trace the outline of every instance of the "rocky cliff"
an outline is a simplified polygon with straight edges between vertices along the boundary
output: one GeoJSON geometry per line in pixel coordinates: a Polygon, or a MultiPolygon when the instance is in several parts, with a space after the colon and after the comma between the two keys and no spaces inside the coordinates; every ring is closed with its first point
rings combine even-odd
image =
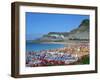
{"type": "Polygon", "coordinates": [[[89,21],[90,20],[87,19],[83,20],[77,28],[72,30],[69,32],[50,32],[42,37],[50,37],[50,35],[54,34],[58,35],[56,34],[61,35],[62,35],[66,38],[65,39],[75,40],[74,39],[76,40],[81,39],[85,40],[89,40],[89,21]]]}

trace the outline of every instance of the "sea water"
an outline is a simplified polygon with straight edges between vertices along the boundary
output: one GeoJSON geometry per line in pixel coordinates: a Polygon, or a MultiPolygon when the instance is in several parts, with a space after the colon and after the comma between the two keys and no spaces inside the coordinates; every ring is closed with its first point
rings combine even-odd
{"type": "Polygon", "coordinates": [[[63,48],[65,46],[62,44],[58,44],[46,43],[26,43],[26,51],[34,51],[38,52],[36,51],[47,50],[60,48],[63,48]]]}

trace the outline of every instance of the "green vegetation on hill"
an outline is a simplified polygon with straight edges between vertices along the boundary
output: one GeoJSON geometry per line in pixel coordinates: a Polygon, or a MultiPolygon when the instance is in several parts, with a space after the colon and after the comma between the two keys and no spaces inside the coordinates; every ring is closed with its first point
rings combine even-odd
{"type": "Polygon", "coordinates": [[[84,19],[80,25],[81,27],[81,25],[84,26],[89,26],[89,21],[90,20],[86,19],[85,20],[84,19]]]}
{"type": "Polygon", "coordinates": [[[89,21],[90,20],[86,19],[82,21],[78,28],[75,29],[70,32],[73,33],[73,34],[78,32],[82,32],[86,31],[89,32],[89,21]]]}

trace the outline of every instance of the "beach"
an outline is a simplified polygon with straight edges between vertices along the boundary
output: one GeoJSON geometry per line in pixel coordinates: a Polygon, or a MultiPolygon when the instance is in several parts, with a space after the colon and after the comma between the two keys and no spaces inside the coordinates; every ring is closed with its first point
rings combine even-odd
{"type": "Polygon", "coordinates": [[[58,42],[40,42],[44,44],[46,43],[47,44],[62,44],[66,46],[68,45],[69,46],[77,45],[78,43],[78,45],[85,44],[89,44],[89,41],[72,41],[74,40],[70,41],[72,40],[66,40],[68,41],[58,42]]]}
{"type": "Polygon", "coordinates": [[[47,43],[56,44],[62,44],[67,45],[62,48],[53,49],[45,50],[37,51],[39,52],[31,51],[29,53],[29,50],[26,54],[26,66],[29,67],[45,66],[49,66],[62,65],[70,65],[78,62],[82,60],[80,59],[83,59],[84,56],[88,56],[89,58],[89,44],[87,42],[83,43],[84,42],[80,43],[73,43],[75,44],[71,43],[59,42],[49,42],[47,43]]]}

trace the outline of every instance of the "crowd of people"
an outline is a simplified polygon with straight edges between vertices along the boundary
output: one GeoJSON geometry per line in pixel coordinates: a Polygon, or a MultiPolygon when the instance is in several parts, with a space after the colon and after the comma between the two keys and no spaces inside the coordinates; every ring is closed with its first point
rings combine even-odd
{"type": "Polygon", "coordinates": [[[66,65],[64,64],[68,65],[72,63],[77,62],[82,56],[90,54],[89,53],[89,45],[85,44],[81,44],[79,45],[75,45],[62,48],[50,50],[44,50],[36,52],[35,51],[27,52],[26,55],[26,66],[28,67],[43,66],[49,66],[52,65],[50,66],[55,65],[66,65]]]}

